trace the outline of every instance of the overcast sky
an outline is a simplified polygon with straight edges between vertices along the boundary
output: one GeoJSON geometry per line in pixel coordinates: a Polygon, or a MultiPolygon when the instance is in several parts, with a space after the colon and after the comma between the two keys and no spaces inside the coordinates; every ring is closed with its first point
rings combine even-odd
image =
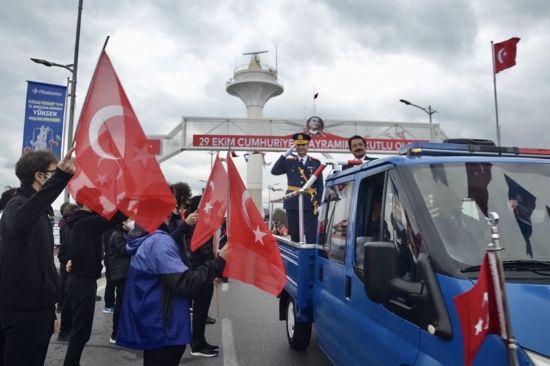
{"type": "MultiPolygon", "coordinates": [[[[305,119],[311,115],[313,87],[318,93],[315,113],[326,119],[352,119],[382,121],[427,122],[429,116],[420,110],[397,102],[401,97],[424,107],[431,105],[437,112],[434,118],[448,136],[496,139],[491,50],[490,41],[500,42],[515,36],[521,38],[517,52],[517,65],[496,75],[503,145],[526,146],[550,148],[550,0],[484,0],[474,1],[432,0],[359,1],[343,0],[308,1],[174,1],[85,0],[82,16],[76,111],[77,120],[100,51],[106,36],[111,35],[107,51],[146,134],[166,134],[178,124],[182,116],[241,117],[247,115],[243,102],[225,92],[225,81],[232,77],[235,64],[248,62],[242,52],[270,50],[261,61],[274,65],[277,45],[279,76],[285,87],[285,93],[267,102],[263,117],[305,119]]],[[[19,185],[14,173],[14,165],[21,153],[27,80],[64,85],[68,74],[63,68],[49,68],[30,62],[30,56],[69,65],[73,61],[78,0],[1,0],[0,5],[0,41],[2,56],[0,64],[0,145],[0,187],[19,185]]],[[[168,181],[187,181],[197,194],[209,174],[210,156],[207,152],[193,153],[185,152],[162,164],[162,169],[168,181]]],[[[266,168],[264,184],[275,182],[266,168]]],[[[241,157],[237,163],[244,177],[244,164],[241,157]]],[[[268,154],[268,162],[278,155],[268,154]]]]}

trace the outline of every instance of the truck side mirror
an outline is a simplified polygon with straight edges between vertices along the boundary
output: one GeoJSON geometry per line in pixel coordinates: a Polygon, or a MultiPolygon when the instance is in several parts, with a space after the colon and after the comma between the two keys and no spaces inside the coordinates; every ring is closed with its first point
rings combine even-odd
{"type": "Polygon", "coordinates": [[[391,281],[397,277],[398,254],[395,245],[390,242],[371,241],[373,242],[367,242],[364,246],[364,254],[363,258],[364,268],[363,272],[365,288],[367,295],[372,301],[379,303],[386,301],[391,297],[391,281]]]}
{"type": "Polygon", "coordinates": [[[395,296],[402,296],[407,297],[411,296],[421,297],[424,293],[424,284],[421,282],[408,281],[401,278],[398,269],[399,260],[396,246],[390,242],[384,242],[375,241],[371,242],[367,242],[364,247],[364,256],[363,260],[364,266],[364,282],[367,295],[374,302],[381,303],[386,301],[395,296]]]}

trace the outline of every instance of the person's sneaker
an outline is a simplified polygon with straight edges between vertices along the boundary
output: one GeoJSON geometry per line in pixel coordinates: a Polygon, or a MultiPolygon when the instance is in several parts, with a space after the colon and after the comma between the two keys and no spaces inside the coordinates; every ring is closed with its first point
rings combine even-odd
{"type": "Polygon", "coordinates": [[[207,316],[206,323],[207,324],[214,324],[216,323],[216,319],[213,318],[209,316],[207,316]]]}
{"type": "Polygon", "coordinates": [[[69,333],[65,333],[61,332],[58,334],[57,341],[60,342],[65,342],[69,341],[70,335],[69,333]]]}
{"type": "Polygon", "coordinates": [[[102,297],[98,295],[95,295],[95,301],[97,302],[102,300],[102,297]]]}
{"type": "Polygon", "coordinates": [[[114,313],[114,309],[112,306],[111,308],[105,307],[102,311],[103,313],[108,314],[112,314],[114,313]]]}
{"type": "Polygon", "coordinates": [[[203,346],[199,348],[191,347],[191,355],[195,357],[217,357],[219,353],[205,346],[203,346]]]}
{"type": "Polygon", "coordinates": [[[204,346],[205,347],[212,350],[216,352],[219,352],[219,346],[215,345],[208,344],[207,341],[204,346]]]}
{"type": "Polygon", "coordinates": [[[111,336],[109,340],[110,343],[112,344],[116,344],[116,338],[114,338],[111,336]]]}

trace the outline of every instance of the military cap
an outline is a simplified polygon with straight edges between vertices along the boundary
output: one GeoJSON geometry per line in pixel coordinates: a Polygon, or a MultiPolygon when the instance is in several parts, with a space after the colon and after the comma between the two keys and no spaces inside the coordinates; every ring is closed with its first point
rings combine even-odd
{"type": "Polygon", "coordinates": [[[293,134],[292,137],[296,144],[308,144],[311,139],[311,138],[308,134],[304,133],[295,133],[297,134],[293,134]]]}

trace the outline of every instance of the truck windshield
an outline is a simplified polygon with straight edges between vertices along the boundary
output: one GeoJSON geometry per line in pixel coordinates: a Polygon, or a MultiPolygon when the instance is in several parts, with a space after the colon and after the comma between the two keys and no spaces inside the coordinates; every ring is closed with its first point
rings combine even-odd
{"type": "Polygon", "coordinates": [[[455,260],[461,263],[461,268],[479,265],[490,240],[490,230],[486,219],[488,212],[494,211],[500,216],[499,229],[501,245],[506,249],[501,252],[503,261],[546,261],[550,261],[550,164],[536,164],[502,163],[496,164],[483,162],[467,163],[461,162],[426,165],[411,167],[420,191],[447,252],[455,260]]]}

